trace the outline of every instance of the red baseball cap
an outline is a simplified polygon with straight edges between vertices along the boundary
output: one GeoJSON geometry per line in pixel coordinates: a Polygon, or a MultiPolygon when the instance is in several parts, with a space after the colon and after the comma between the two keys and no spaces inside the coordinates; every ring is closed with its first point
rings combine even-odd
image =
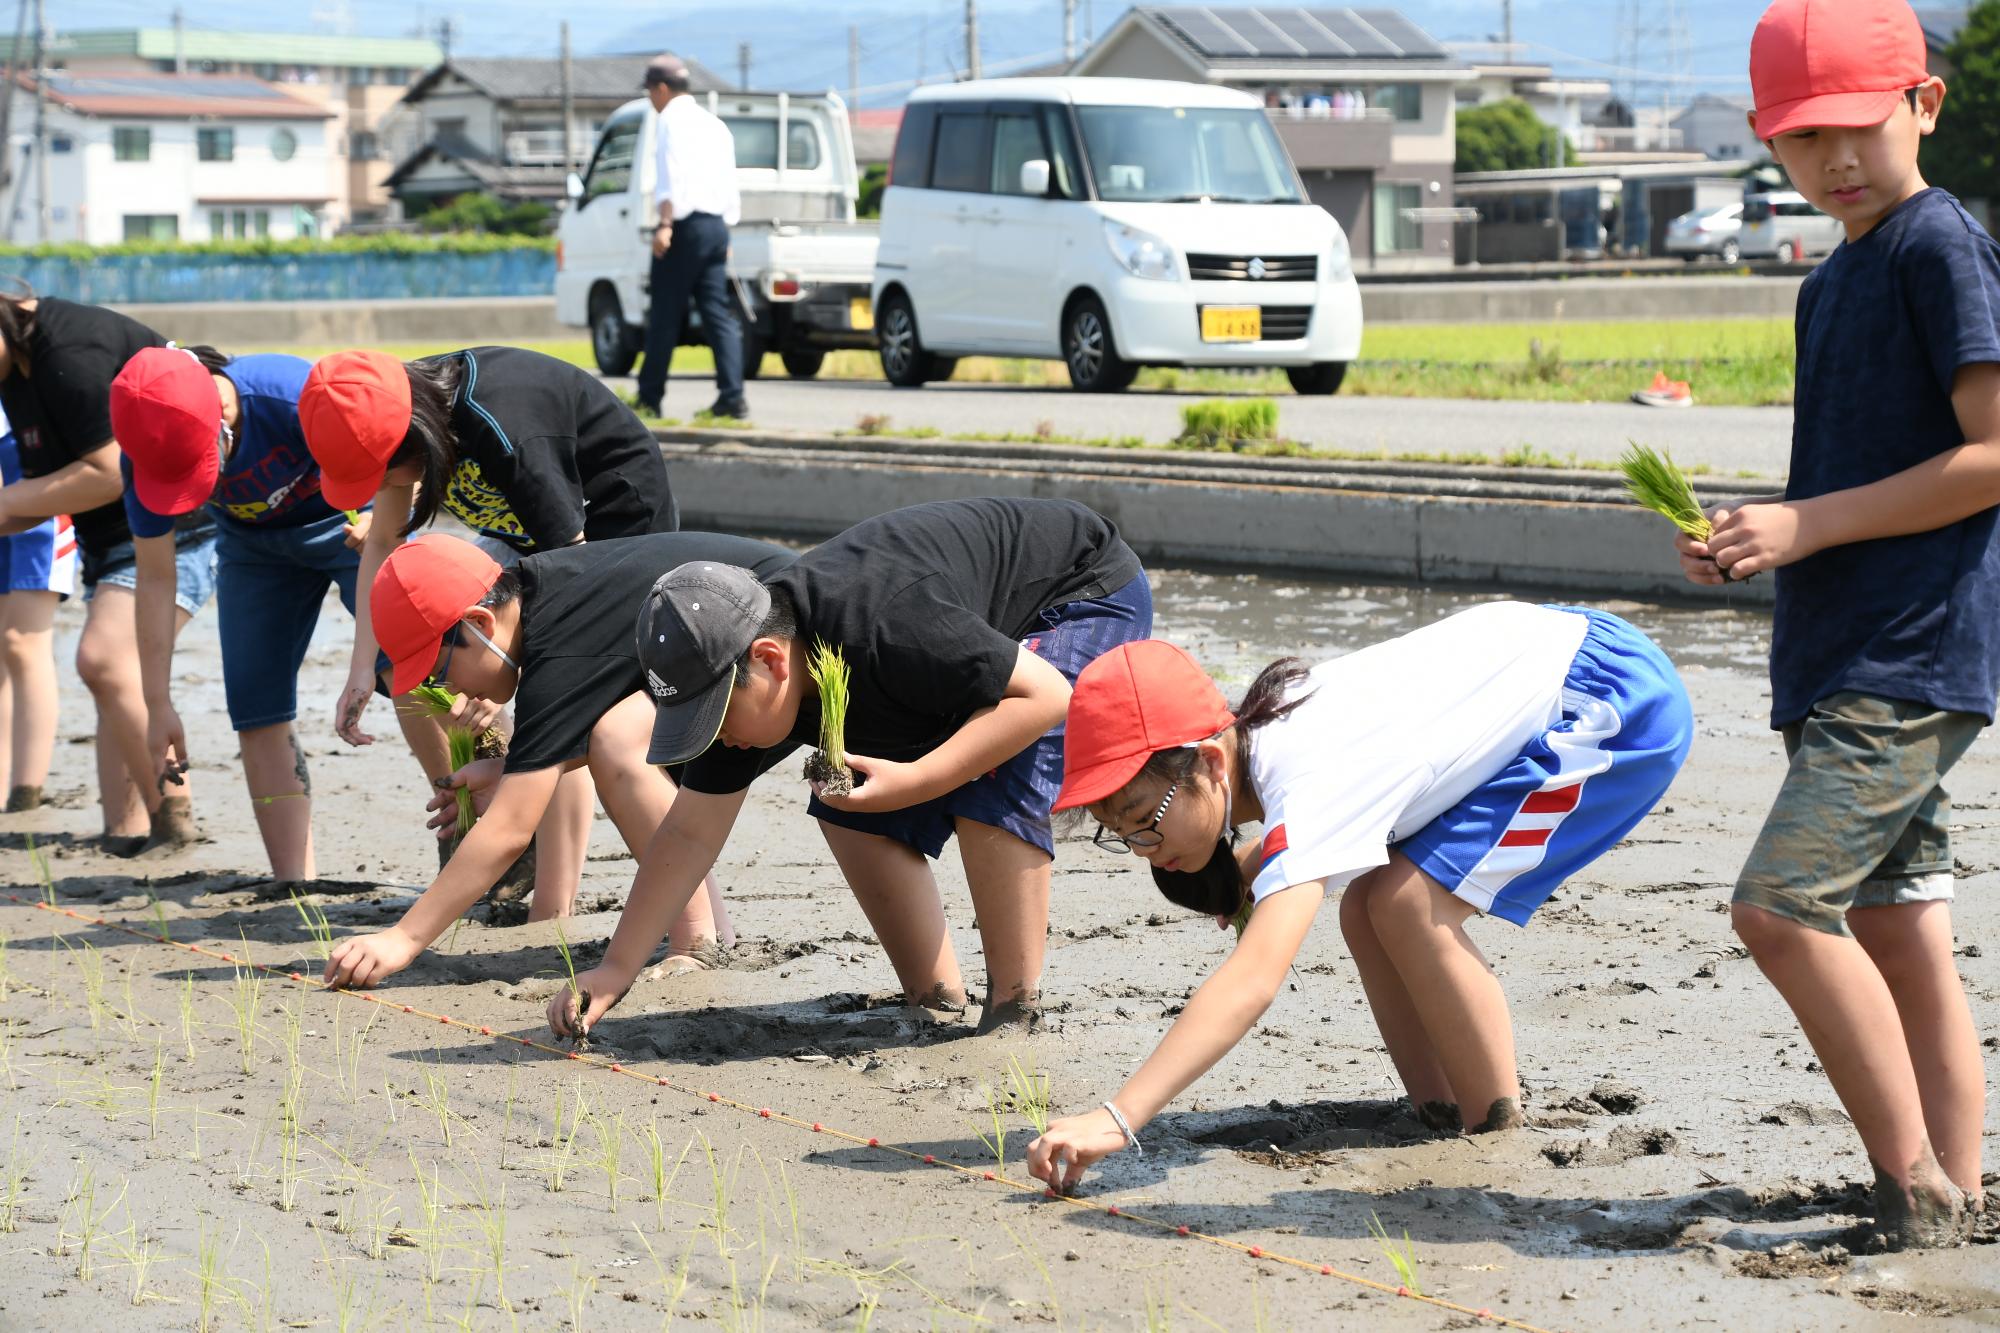
{"type": "Polygon", "coordinates": [[[429,533],[397,547],[382,565],[371,586],[371,623],[380,647],[392,663],[391,695],[403,695],[420,684],[433,671],[445,633],[492,588],[503,570],[481,549],[457,537],[429,533]]]}
{"type": "Polygon", "coordinates": [[[412,402],[407,372],[398,359],[378,351],[347,351],[320,358],[309,374],[299,399],[299,418],[309,449],[321,470],[322,494],[330,505],[343,509],[356,508],[373,498],[382,482],[388,463],[410,431],[412,402]]]}
{"type": "Polygon", "coordinates": [[[179,516],[201,507],[213,494],[220,468],[219,434],[223,419],[220,395],[210,371],[190,353],[177,348],[144,348],[129,359],[111,385],[110,408],[113,436],[132,463],[134,492],[145,508],[163,516],[179,516]]]}
{"type": "Polygon", "coordinates": [[[1077,677],[1068,708],[1064,744],[1064,779],[1052,809],[1061,810],[1092,804],[1119,790],[1136,775],[1153,753],[1213,737],[1236,721],[1218,688],[1187,652],[1162,640],[1149,639],[1122,644],[1092,661],[1077,677]]]}
{"type": "Polygon", "coordinates": [[[1777,0],[1762,16],[1751,40],[1750,71],[1755,103],[1755,133],[1763,141],[1806,126],[1859,127],[1877,125],[1887,119],[1908,90],[1929,80],[1926,42],[1920,22],[1906,0],[1777,0]]]}

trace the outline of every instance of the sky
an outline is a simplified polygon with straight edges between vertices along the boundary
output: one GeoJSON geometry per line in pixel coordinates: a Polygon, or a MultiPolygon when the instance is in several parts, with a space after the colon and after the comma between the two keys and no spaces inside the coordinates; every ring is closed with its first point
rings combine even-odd
{"type": "MultiPolygon", "coordinates": [[[[860,27],[862,105],[894,104],[917,79],[948,79],[964,67],[963,0],[602,0],[570,15],[573,48],[580,53],[670,48],[703,61],[733,81],[741,42],[750,42],[752,85],[804,89],[848,86],[848,25],[860,27]]],[[[453,20],[455,50],[463,54],[520,55],[553,53],[562,12],[541,0],[312,0],[276,16],[266,0],[207,0],[189,8],[189,25],[213,29],[296,30],[395,36],[435,30],[441,19],[453,20]]],[[[1563,74],[1620,80],[1619,18],[1629,0],[1514,0],[1515,37],[1526,58],[1552,64],[1563,74]]],[[[1677,3],[1686,20],[1691,55],[1689,87],[1695,91],[1736,92],[1746,88],[1747,45],[1760,6],[1753,0],[1640,0],[1636,7],[1655,19],[1677,3]]],[[[1060,57],[1062,0],[980,0],[981,53],[988,74],[1060,57]]],[[[1395,7],[1440,40],[1482,40],[1499,32],[1501,0],[1404,0],[1395,7]]],[[[60,0],[50,8],[50,21],[64,29],[161,24],[172,0],[60,0]]],[[[1078,0],[1078,41],[1112,26],[1127,0],[1078,0]]],[[[1648,58],[1643,64],[1662,71],[1666,62],[1648,58]]]]}

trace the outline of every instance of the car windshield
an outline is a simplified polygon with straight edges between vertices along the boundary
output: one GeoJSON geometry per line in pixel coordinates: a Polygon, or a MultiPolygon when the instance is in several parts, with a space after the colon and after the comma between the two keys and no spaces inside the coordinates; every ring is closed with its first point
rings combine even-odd
{"type": "Polygon", "coordinates": [[[1303,203],[1295,176],[1281,143],[1261,110],[1246,108],[1083,106],[1077,112],[1100,198],[1109,201],[1303,203]]]}

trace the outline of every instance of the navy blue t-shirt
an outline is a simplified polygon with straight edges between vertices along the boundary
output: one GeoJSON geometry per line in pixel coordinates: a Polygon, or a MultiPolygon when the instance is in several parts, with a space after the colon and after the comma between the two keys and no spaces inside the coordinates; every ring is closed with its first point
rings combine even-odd
{"type": "MultiPolygon", "coordinates": [[[[319,470],[306,445],[298,417],[298,400],[312,363],[284,354],[255,354],[230,359],[222,372],[237,390],[240,412],[234,452],[224,463],[207,507],[210,512],[245,526],[295,527],[327,519],[337,512],[322,499],[319,470]]],[[[133,488],[130,458],[123,460],[125,510],[132,533],[140,537],[162,537],[176,528],[175,519],[154,513],[139,500],[133,488]]]]}
{"type": "MultiPolygon", "coordinates": [[[[1844,243],[1805,280],[1797,305],[1795,419],[1787,499],[1803,499],[1862,486],[1901,472],[1966,442],[1950,401],[1955,373],[1965,365],[2000,361],[2000,245],[1945,191],[1930,188],[1897,207],[1861,240],[1844,243]]],[[[1831,547],[1777,571],[1771,669],[1774,728],[1801,721],[1816,701],[1846,690],[1993,718],[2000,665],[2000,553],[1994,508],[1933,531],[1831,547]]]]}

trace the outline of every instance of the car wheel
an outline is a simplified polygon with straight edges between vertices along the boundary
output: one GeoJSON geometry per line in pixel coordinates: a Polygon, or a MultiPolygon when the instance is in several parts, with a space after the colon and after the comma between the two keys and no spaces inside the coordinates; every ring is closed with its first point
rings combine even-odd
{"type": "Polygon", "coordinates": [[[593,355],[600,372],[608,376],[623,376],[629,374],[640,350],[641,341],[625,321],[616,293],[608,289],[602,289],[592,295],[589,308],[589,318],[593,355]]]}
{"type": "Polygon", "coordinates": [[[1347,372],[1348,362],[1327,362],[1286,368],[1285,373],[1295,393],[1302,395],[1331,395],[1337,393],[1347,372]]]}
{"type": "Polygon", "coordinates": [[[934,360],[923,348],[914,311],[907,297],[898,291],[885,298],[878,314],[878,348],[885,380],[896,387],[920,387],[933,376],[934,360]]]}
{"type": "Polygon", "coordinates": [[[813,379],[821,371],[826,357],[824,349],[809,349],[789,350],[781,354],[782,363],[788,375],[795,379],[813,379]]]}
{"type": "Polygon", "coordinates": [[[1062,341],[1063,356],[1073,388],[1082,392],[1118,392],[1130,386],[1139,368],[1118,355],[1107,315],[1101,303],[1095,297],[1084,297],[1074,304],[1064,322],[1062,341]]]}
{"type": "Polygon", "coordinates": [[[1776,258],[1779,263],[1788,264],[1795,262],[1797,255],[1796,247],[1790,241],[1779,243],[1776,250],[1776,258]]]}
{"type": "Polygon", "coordinates": [[[1732,266],[1738,263],[1741,257],[1740,245],[1734,240],[1724,241],[1719,251],[1719,257],[1724,264],[1732,266]]]}

